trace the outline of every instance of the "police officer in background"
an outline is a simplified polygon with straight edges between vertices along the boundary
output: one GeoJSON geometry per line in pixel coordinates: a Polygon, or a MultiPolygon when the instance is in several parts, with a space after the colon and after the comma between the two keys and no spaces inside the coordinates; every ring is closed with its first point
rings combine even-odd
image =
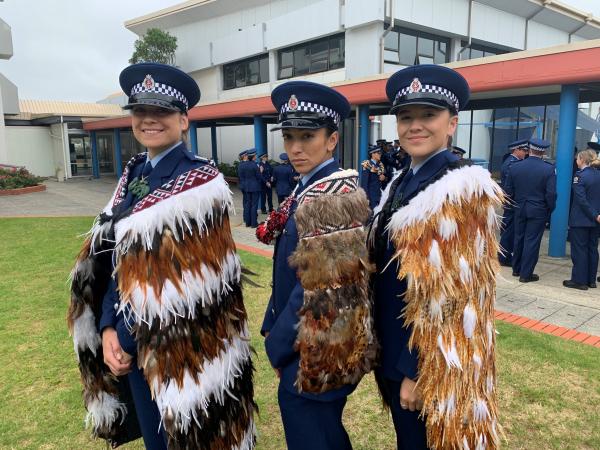
{"type": "Polygon", "coordinates": [[[598,268],[598,242],[600,231],[600,171],[594,169],[589,165],[597,158],[594,150],[588,149],[577,153],[576,160],[579,169],[573,179],[572,190],[573,194],[569,218],[569,232],[571,248],[571,257],[573,264],[571,278],[562,282],[565,287],[583,290],[590,288],[596,288],[596,276],[598,268]]]}
{"type": "Polygon", "coordinates": [[[256,157],[256,149],[252,148],[247,151],[247,159],[240,164],[238,171],[240,183],[244,188],[245,192],[243,210],[244,221],[247,227],[251,227],[256,228],[258,224],[257,219],[257,212],[259,197],[262,191],[262,177],[258,166],[255,161],[256,157]]]}
{"type": "MultiPolygon", "coordinates": [[[[512,256],[514,244],[514,210],[511,197],[505,206],[502,221],[502,229],[500,241],[500,250],[498,257],[500,264],[508,267],[512,266],[512,256]]],[[[523,160],[528,151],[528,140],[522,139],[513,142],[508,145],[509,152],[508,156],[502,164],[500,174],[500,185],[506,193],[506,179],[508,175],[508,170],[513,163],[523,160]]]]}
{"type": "Polygon", "coordinates": [[[513,276],[519,276],[519,281],[524,283],[538,281],[540,276],[533,273],[538,260],[541,241],[546,223],[555,207],[556,201],[556,177],[554,165],[543,160],[543,156],[550,145],[547,141],[539,139],[531,139],[528,144],[529,150],[529,158],[513,163],[509,168],[504,189],[509,197],[515,202],[515,236],[512,263],[513,276]]]}
{"type": "Polygon", "coordinates": [[[276,192],[278,199],[279,206],[291,193],[296,184],[295,176],[295,172],[293,168],[289,163],[289,159],[286,153],[281,153],[279,156],[281,163],[273,168],[273,178],[276,192]]]}
{"type": "Polygon", "coordinates": [[[361,186],[365,191],[369,200],[369,205],[372,210],[378,205],[381,197],[382,186],[386,179],[384,166],[381,162],[382,150],[381,146],[377,145],[371,145],[368,152],[371,159],[363,161],[361,165],[362,167],[360,183],[361,186]]]}
{"type": "Polygon", "coordinates": [[[247,161],[247,150],[244,150],[239,153],[238,157],[239,159],[239,163],[237,168],[238,182],[238,186],[242,194],[242,202],[244,214],[243,215],[244,222],[247,224],[245,212],[245,206],[247,202],[247,197],[244,180],[240,173],[240,169],[244,161],[247,161]]]}
{"type": "Polygon", "coordinates": [[[262,177],[262,189],[260,202],[261,210],[263,214],[273,211],[273,198],[272,194],[273,174],[273,169],[271,165],[268,161],[268,153],[264,153],[260,155],[259,171],[260,170],[262,177]],[[268,212],[267,209],[267,204],[268,206],[268,212]]]}

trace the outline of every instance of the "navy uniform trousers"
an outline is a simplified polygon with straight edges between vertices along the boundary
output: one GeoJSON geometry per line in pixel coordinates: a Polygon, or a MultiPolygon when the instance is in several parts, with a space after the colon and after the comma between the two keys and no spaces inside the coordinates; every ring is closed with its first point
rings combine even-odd
{"type": "Polygon", "coordinates": [[[571,280],[576,283],[583,285],[590,285],[596,282],[599,260],[598,245],[600,233],[600,227],[597,226],[593,227],[570,227],[569,232],[570,239],[571,257],[573,265],[572,269],[571,280]]]}
{"type": "Polygon", "coordinates": [[[521,277],[528,278],[532,275],[539,258],[539,251],[547,219],[545,218],[527,218],[523,209],[518,209],[515,213],[514,252],[513,251],[512,264],[513,272],[518,273],[521,277]]]}
{"type": "Polygon", "coordinates": [[[505,207],[502,219],[500,240],[501,254],[499,254],[499,259],[502,264],[512,264],[512,257],[513,253],[515,236],[514,215],[514,208],[510,206],[505,207]]]}

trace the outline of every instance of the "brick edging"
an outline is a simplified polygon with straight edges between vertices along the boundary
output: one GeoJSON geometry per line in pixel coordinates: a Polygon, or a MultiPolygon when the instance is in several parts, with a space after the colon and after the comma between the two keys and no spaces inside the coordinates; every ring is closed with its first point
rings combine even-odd
{"type": "Polygon", "coordinates": [[[575,330],[540,321],[509,313],[496,310],[495,313],[495,319],[535,331],[559,337],[563,339],[574,341],[600,348],[600,336],[592,335],[575,330]]]}
{"type": "Polygon", "coordinates": [[[0,190],[0,196],[18,195],[36,192],[46,191],[46,185],[41,184],[39,185],[31,186],[27,187],[12,189],[4,190],[0,190]]]}
{"type": "MultiPolygon", "coordinates": [[[[559,326],[502,311],[495,310],[495,319],[538,332],[549,334],[568,340],[576,341],[581,343],[600,348],[600,336],[596,336],[559,326]]],[[[236,243],[236,248],[264,257],[272,258],[273,251],[260,249],[247,245],[236,243]]]]}

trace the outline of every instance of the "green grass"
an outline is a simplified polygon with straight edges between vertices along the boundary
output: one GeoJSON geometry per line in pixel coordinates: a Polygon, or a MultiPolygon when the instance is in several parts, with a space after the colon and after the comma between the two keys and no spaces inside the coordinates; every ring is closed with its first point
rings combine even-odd
{"type": "MultiPolygon", "coordinates": [[[[91,440],[83,422],[85,414],[80,396],[81,388],[71,340],[68,335],[65,319],[69,296],[67,277],[81,242],[80,236],[90,227],[91,218],[59,218],[55,219],[0,219],[0,448],[89,449],[104,449],[103,442],[91,440]]],[[[520,449],[599,449],[600,444],[600,353],[598,349],[540,334],[499,322],[498,355],[500,411],[507,439],[502,448],[520,449]]],[[[258,273],[256,280],[263,288],[247,287],[245,293],[256,355],[256,400],[260,407],[258,448],[262,450],[285,449],[276,398],[277,381],[268,363],[259,330],[269,293],[272,260],[240,251],[245,266],[258,273]]],[[[367,376],[349,400],[344,419],[355,449],[383,450],[396,448],[391,421],[381,409],[372,376],[367,376]]],[[[144,448],[139,441],[124,448],[144,448]]]]}

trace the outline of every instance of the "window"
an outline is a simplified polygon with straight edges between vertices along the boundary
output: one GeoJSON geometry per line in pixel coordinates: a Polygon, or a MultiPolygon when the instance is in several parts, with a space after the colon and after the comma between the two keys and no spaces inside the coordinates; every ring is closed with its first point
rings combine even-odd
{"type": "Polygon", "coordinates": [[[384,41],[384,59],[386,63],[406,65],[423,64],[442,64],[450,61],[448,51],[451,39],[420,32],[415,30],[402,29],[396,27],[387,34],[384,41]]]}
{"type": "MultiPolygon", "coordinates": [[[[485,57],[500,54],[508,53],[508,51],[483,45],[477,44],[472,43],[470,47],[464,50],[460,55],[460,60],[465,60],[485,57]]],[[[467,41],[461,41],[461,47],[463,48],[467,45],[467,41]]]]}
{"type": "Polygon", "coordinates": [[[279,69],[278,78],[282,79],[330,70],[344,67],[345,55],[344,51],[345,45],[345,38],[343,34],[339,34],[281,50],[278,53],[278,61],[279,69]]]}
{"type": "Polygon", "coordinates": [[[267,82],[269,81],[269,76],[268,55],[264,54],[259,56],[228,64],[223,66],[223,89],[225,90],[254,85],[267,82]]]}

